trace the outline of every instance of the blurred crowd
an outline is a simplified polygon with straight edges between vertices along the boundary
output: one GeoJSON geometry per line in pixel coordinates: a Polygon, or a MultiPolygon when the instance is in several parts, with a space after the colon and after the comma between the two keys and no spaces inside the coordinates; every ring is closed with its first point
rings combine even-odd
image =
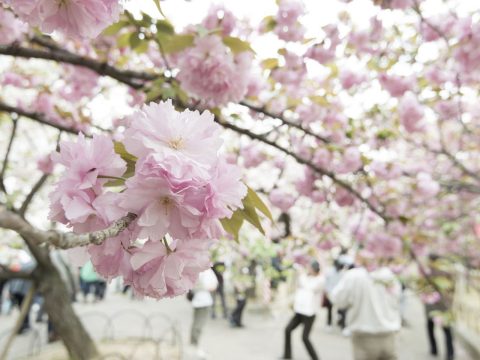
{"type": "MultiPolygon", "coordinates": [[[[372,264],[372,259],[359,252],[343,249],[328,261],[321,261],[313,256],[301,261],[289,261],[282,250],[268,256],[268,266],[259,263],[258,259],[238,254],[229,257],[215,256],[211,269],[201,273],[195,286],[186,296],[192,306],[192,319],[188,351],[200,360],[208,358],[207,352],[200,346],[202,334],[210,319],[223,319],[233,328],[244,328],[243,313],[251,300],[268,305],[289,301],[294,313],[287,324],[277,324],[285,327],[282,359],[293,359],[292,334],[298,327],[302,326],[302,340],[311,359],[316,360],[320,358],[310,339],[312,329],[319,311],[326,311],[326,331],[332,331],[336,326],[344,336],[351,338],[354,360],[397,359],[396,338],[398,332],[406,322],[404,317],[406,304],[405,299],[406,284],[401,282],[392,270],[391,259],[382,259],[372,264]]],[[[19,335],[29,331],[32,322],[47,322],[49,342],[58,340],[58,336],[43,309],[43,300],[33,287],[31,281],[20,276],[0,280],[0,314],[8,315],[16,308],[28,307],[26,316],[18,329],[19,335]]],[[[107,282],[96,273],[90,261],[79,267],[72,266],[67,256],[62,251],[51,251],[51,257],[69,291],[72,302],[79,301],[91,303],[102,301],[106,297],[107,282]]],[[[449,310],[448,302],[438,295],[424,298],[428,340],[432,356],[439,353],[434,333],[436,323],[443,328],[445,343],[445,360],[454,360],[453,332],[449,321],[438,322],[438,315],[449,310]]],[[[0,247],[0,271],[22,274],[29,273],[36,267],[33,259],[25,250],[0,247]]],[[[436,264],[443,259],[432,254],[427,265],[430,277],[448,277],[436,264]]],[[[115,287],[121,292],[135,297],[135,291],[117,281],[115,287]]]]}

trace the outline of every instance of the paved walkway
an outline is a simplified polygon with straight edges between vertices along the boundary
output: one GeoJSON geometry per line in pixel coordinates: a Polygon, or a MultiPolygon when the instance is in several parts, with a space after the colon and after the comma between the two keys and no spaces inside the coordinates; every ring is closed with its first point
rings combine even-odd
{"type": "MultiPolygon", "coordinates": [[[[108,336],[119,338],[132,336],[136,337],[152,335],[155,331],[162,332],[161,327],[168,327],[167,322],[157,314],[164,314],[174,321],[179,330],[182,341],[187,342],[191,317],[190,303],[184,298],[155,301],[150,299],[134,300],[127,296],[109,293],[105,301],[96,304],[82,303],[75,304],[78,313],[82,318],[93,336],[97,338],[108,336]],[[148,329],[145,324],[146,318],[154,329],[148,329]]],[[[291,311],[278,309],[273,313],[266,311],[260,311],[258,306],[247,305],[244,320],[245,328],[232,330],[224,319],[210,320],[201,340],[201,347],[207,351],[211,360],[275,360],[281,355],[283,343],[283,329],[291,315],[291,311]]],[[[413,297],[409,298],[407,318],[411,326],[402,330],[398,338],[399,360],[425,360],[433,359],[428,354],[426,335],[424,329],[424,316],[421,304],[413,297]]],[[[322,311],[315,323],[311,338],[322,360],[348,360],[352,359],[349,339],[342,336],[338,331],[330,332],[324,327],[326,313],[322,311]]],[[[18,337],[11,352],[11,359],[15,359],[27,354],[29,347],[45,342],[45,325],[35,324],[36,331],[18,337]]],[[[301,331],[299,328],[293,338],[294,360],[308,360],[308,356],[301,341],[301,331]]],[[[0,317],[0,335],[13,325],[15,314],[0,317]]],[[[457,343],[457,360],[472,360],[461,346],[457,343]]],[[[439,329],[437,336],[441,353],[443,355],[443,335],[439,329]]],[[[183,360],[190,360],[189,356],[183,356],[183,360]]],[[[2,338],[0,344],[6,339],[2,338]]],[[[184,349],[189,347],[184,345],[184,349]]]]}

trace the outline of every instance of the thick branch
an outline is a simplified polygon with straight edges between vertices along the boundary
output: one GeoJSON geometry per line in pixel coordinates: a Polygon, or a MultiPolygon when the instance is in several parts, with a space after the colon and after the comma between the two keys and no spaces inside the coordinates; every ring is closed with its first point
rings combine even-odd
{"type": "Polygon", "coordinates": [[[57,233],[55,237],[50,239],[49,243],[58,248],[65,249],[89,245],[93,244],[98,245],[102,244],[106,239],[114,237],[118,235],[126,229],[138,216],[130,212],[124,217],[116,221],[113,225],[106,229],[84,234],[76,234],[72,232],[64,233],[57,233]]]}
{"type": "Polygon", "coordinates": [[[49,120],[41,113],[33,112],[21,109],[21,108],[11,106],[4,103],[0,101],[0,111],[11,113],[15,113],[22,116],[29,118],[42,124],[50,126],[55,128],[59,130],[78,135],[79,131],[73,128],[67,127],[49,120]]]}
{"type": "Polygon", "coordinates": [[[111,77],[133,88],[138,89],[143,88],[143,82],[156,79],[157,75],[143,72],[139,72],[127,70],[120,70],[112,66],[105,62],[101,62],[91,58],[80,56],[58,47],[51,43],[47,50],[49,51],[24,47],[17,44],[13,44],[8,46],[0,46],[0,54],[30,59],[33,58],[55,61],[85,67],[99,74],[111,77]]]}
{"type": "Polygon", "coordinates": [[[0,188],[3,192],[7,193],[7,192],[4,181],[5,172],[7,168],[8,162],[9,157],[13,143],[16,133],[18,124],[16,119],[12,119],[13,122],[11,134],[8,145],[6,151],[2,167],[0,174],[0,188]]]}
{"type": "Polygon", "coordinates": [[[280,120],[284,124],[302,131],[307,134],[326,144],[330,142],[328,139],[317,134],[306,128],[287,119],[281,115],[277,115],[267,110],[263,107],[256,106],[242,101],[239,104],[251,110],[262,114],[271,118],[280,120]]]}
{"type": "Polygon", "coordinates": [[[130,213],[117,221],[107,229],[84,234],[76,234],[72,232],[65,233],[61,233],[57,231],[43,231],[35,228],[18,214],[8,209],[4,206],[0,204],[0,227],[14,231],[24,238],[31,244],[39,245],[42,244],[50,244],[58,248],[66,249],[81,246],[85,246],[91,244],[99,245],[108,238],[114,237],[118,235],[123,231],[136,219],[137,215],[130,213]]]}

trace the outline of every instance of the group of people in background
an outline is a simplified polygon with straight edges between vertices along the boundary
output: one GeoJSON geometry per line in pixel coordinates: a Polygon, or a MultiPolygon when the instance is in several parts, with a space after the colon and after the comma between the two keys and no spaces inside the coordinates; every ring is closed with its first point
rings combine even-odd
{"type": "MultiPolygon", "coordinates": [[[[379,266],[372,268],[371,259],[363,257],[361,251],[354,257],[343,251],[333,262],[331,267],[323,272],[318,261],[313,260],[306,266],[295,265],[283,266],[280,256],[272,258],[272,266],[280,275],[271,278],[271,286],[274,290],[280,283],[286,281],[285,273],[294,268],[296,289],[293,299],[293,315],[284,329],[284,345],[282,359],[293,359],[292,334],[298,327],[302,326],[302,340],[311,359],[316,360],[320,358],[311,340],[311,335],[316,317],[322,307],[326,309],[326,324],[328,331],[334,327],[334,318],[343,335],[350,336],[355,360],[397,360],[396,337],[402,326],[402,313],[401,300],[405,289],[390,268],[388,260],[379,262],[379,266]]],[[[240,261],[228,265],[228,279],[225,278],[227,267],[224,262],[216,261],[210,269],[201,273],[195,287],[186,295],[193,309],[190,343],[198,358],[207,358],[206,354],[199,346],[201,336],[209,318],[215,319],[220,317],[226,320],[232,328],[240,328],[244,326],[242,318],[251,290],[256,286],[252,282],[254,265],[240,261]],[[226,298],[227,286],[233,296],[230,310],[226,298]]],[[[79,289],[85,301],[93,296],[93,302],[103,300],[107,283],[95,271],[91,262],[87,262],[82,268],[73,270],[60,252],[53,251],[52,258],[74,300],[79,289]]],[[[32,285],[30,280],[19,278],[0,282],[0,309],[4,312],[8,307],[2,294],[8,294],[8,303],[20,309],[32,285]]],[[[434,333],[436,313],[448,310],[444,302],[437,301],[425,304],[427,331],[431,354],[435,356],[439,353],[434,333]]],[[[452,328],[447,322],[442,325],[445,341],[446,360],[453,360],[455,354],[452,328]]],[[[37,307],[36,321],[43,321],[43,302],[40,296],[35,296],[33,305],[37,307]]],[[[440,259],[433,254],[429,259],[430,276],[448,276],[435,269],[434,264],[440,259]]],[[[30,259],[17,266],[17,271],[30,272],[36,265],[30,259]]],[[[23,333],[30,329],[30,319],[27,315],[18,332],[23,333]]],[[[48,338],[52,342],[58,338],[52,325],[48,322],[48,338]]]]}
{"type": "MultiPolygon", "coordinates": [[[[316,316],[320,309],[320,304],[327,309],[327,326],[331,328],[333,319],[333,309],[336,308],[338,313],[338,324],[345,336],[351,336],[354,360],[394,360],[398,359],[396,344],[397,335],[402,326],[402,317],[400,304],[403,289],[401,284],[395,275],[388,266],[381,266],[369,271],[369,259],[363,258],[361,254],[357,255],[355,263],[347,254],[343,254],[335,260],[331,269],[323,276],[318,262],[314,259],[306,271],[299,267],[297,273],[297,285],[293,304],[294,314],[285,329],[284,350],[282,359],[292,359],[291,333],[299,326],[303,326],[302,340],[311,359],[318,360],[319,357],[310,339],[310,335],[316,316]]],[[[434,317],[435,311],[446,311],[446,305],[441,300],[433,304],[426,304],[427,330],[431,356],[438,356],[438,350],[434,333],[434,317]]],[[[448,324],[444,324],[443,329],[445,337],[446,360],[454,360],[454,346],[452,329],[448,324]]],[[[429,260],[434,261],[435,257],[431,256],[429,260]]]]}

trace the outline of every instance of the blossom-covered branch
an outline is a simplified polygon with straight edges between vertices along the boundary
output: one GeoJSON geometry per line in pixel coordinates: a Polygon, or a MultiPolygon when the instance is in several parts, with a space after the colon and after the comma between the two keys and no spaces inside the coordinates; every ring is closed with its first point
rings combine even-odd
{"type": "Polygon", "coordinates": [[[154,80],[157,76],[152,74],[127,70],[120,70],[115,67],[110,65],[106,62],[102,62],[72,53],[60,48],[57,49],[52,46],[49,50],[44,50],[24,47],[17,44],[13,44],[8,46],[0,46],[0,54],[29,59],[34,58],[55,61],[85,67],[99,74],[111,77],[133,88],[138,89],[143,88],[145,80],[154,80]]]}
{"type": "Polygon", "coordinates": [[[216,119],[219,124],[237,133],[248,136],[250,138],[271,146],[295,159],[298,163],[306,165],[319,175],[323,175],[329,178],[334,182],[346,190],[367,206],[370,210],[379,216],[379,217],[387,222],[390,220],[386,214],[371,203],[368,199],[363,196],[349,184],[345,181],[340,179],[333,173],[315,165],[309,160],[302,158],[297,154],[283,147],[276,142],[270,140],[247,129],[241,128],[222,119],[216,119]]]}
{"type": "Polygon", "coordinates": [[[288,125],[290,127],[298,129],[320,141],[326,144],[331,143],[328,139],[315,133],[307,128],[304,127],[288,119],[280,114],[274,114],[266,109],[262,107],[256,106],[243,101],[240,104],[255,112],[260,113],[271,118],[275,119],[279,119],[284,125],[288,125]]]}
{"type": "Polygon", "coordinates": [[[40,123],[44,125],[50,126],[62,131],[73,134],[77,134],[80,132],[73,128],[64,126],[46,118],[44,114],[30,111],[16,107],[8,105],[0,101],[0,112],[6,112],[23,116],[40,123]]]}

